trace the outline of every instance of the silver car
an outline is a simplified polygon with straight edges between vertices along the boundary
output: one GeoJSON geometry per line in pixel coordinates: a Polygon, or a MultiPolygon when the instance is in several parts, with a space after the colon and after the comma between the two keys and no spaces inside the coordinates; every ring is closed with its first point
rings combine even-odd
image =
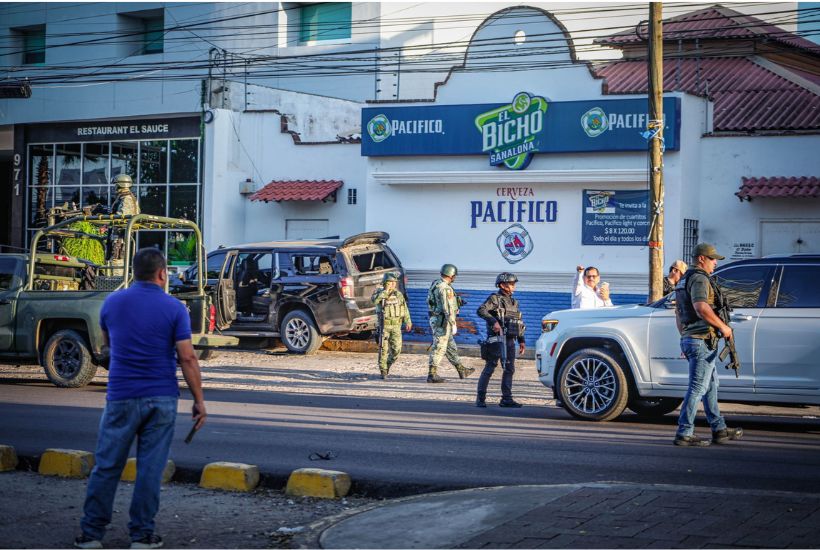
{"type": "MultiPolygon", "coordinates": [[[[674,293],[652,304],[552,312],[543,318],[541,335],[536,343],[536,366],[541,382],[551,389],[571,415],[585,420],[608,421],[618,417],[627,407],[639,415],[658,416],[674,411],[681,402],[688,385],[688,363],[681,352],[675,318],[674,293]]],[[[742,368],[737,379],[733,371],[718,367],[720,400],[750,404],[820,405],[820,255],[795,255],[745,260],[725,265],[716,270],[717,281],[732,305],[731,323],[742,368]]]]}

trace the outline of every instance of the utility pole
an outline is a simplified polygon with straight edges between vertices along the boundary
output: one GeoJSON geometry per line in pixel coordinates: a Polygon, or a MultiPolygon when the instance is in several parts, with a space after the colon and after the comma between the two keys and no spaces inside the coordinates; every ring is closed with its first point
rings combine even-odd
{"type": "Polygon", "coordinates": [[[649,106],[650,118],[647,129],[650,133],[650,228],[648,241],[649,255],[649,299],[654,302],[663,296],[663,256],[664,210],[663,155],[663,57],[662,6],[661,2],[650,2],[648,63],[649,83],[649,106]]]}

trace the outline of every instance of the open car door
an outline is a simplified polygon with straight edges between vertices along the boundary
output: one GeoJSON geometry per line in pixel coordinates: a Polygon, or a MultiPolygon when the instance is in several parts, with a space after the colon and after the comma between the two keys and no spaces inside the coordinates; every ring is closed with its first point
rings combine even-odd
{"type": "Polygon", "coordinates": [[[234,271],[236,267],[237,251],[231,251],[226,256],[222,267],[217,285],[216,299],[217,303],[217,313],[216,317],[217,327],[221,330],[227,329],[237,317],[236,296],[236,291],[234,283],[234,271]]]}

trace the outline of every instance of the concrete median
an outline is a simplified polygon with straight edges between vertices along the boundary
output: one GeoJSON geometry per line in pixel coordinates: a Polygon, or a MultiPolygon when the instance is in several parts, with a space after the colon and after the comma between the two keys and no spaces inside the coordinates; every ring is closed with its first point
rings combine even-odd
{"type": "Polygon", "coordinates": [[[41,455],[38,472],[42,475],[46,475],[70,478],[87,478],[94,466],[95,462],[93,453],[87,451],[66,449],[48,449],[41,455]]]}

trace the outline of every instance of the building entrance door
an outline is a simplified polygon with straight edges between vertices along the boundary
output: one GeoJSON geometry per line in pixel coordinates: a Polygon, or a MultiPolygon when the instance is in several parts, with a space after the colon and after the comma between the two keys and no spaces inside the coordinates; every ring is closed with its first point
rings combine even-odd
{"type": "Polygon", "coordinates": [[[762,221],[761,226],[761,256],[777,254],[810,253],[820,253],[820,221],[792,221],[788,222],[762,221]]]}

